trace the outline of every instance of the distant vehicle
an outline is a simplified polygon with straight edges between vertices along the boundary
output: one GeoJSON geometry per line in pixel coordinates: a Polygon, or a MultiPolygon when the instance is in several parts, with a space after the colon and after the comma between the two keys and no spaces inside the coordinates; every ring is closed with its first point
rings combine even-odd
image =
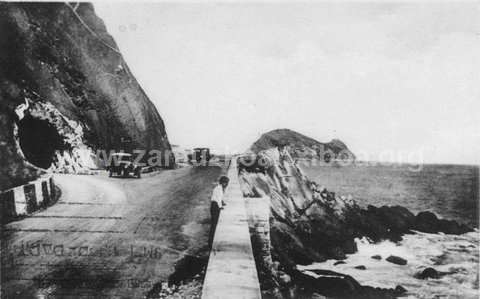
{"type": "Polygon", "coordinates": [[[188,159],[190,164],[194,164],[195,161],[198,165],[202,165],[208,166],[211,159],[213,155],[210,154],[210,149],[208,148],[194,148],[192,154],[188,154],[188,159]]]}
{"type": "Polygon", "coordinates": [[[132,155],[127,153],[113,153],[109,162],[110,164],[105,167],[109,173],[109,175],[111,178],[114,174],[118,176],[128,177],[131,173],[138,178],[140,178],[142,169],[140,166],[134,164],[132,155]]]}

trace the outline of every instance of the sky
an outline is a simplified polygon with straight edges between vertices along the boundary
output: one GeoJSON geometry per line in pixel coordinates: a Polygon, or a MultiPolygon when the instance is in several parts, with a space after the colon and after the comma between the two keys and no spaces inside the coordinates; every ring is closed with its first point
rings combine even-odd
{"type": "Polygon", "coordinates": [[[110,34],[114,37],[128,65],[164,120],[170,142],[186,147],[207,146],[218,152],[243,152],[263,133],[278,128],[289,128],[323,142],[336,138],[341,139],[360,159],[381,161],[471,164],[480,164],[480,6],[478,2],[313,2],[198,2],[94,3],[96,12],[104,21],[110,34]]]}

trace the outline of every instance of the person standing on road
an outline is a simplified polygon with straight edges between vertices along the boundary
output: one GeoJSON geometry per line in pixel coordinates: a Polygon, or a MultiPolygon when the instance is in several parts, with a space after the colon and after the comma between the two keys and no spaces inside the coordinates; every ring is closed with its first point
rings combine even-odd
{"type": "Polygon", "coordinates": [[[211,246],[213,242],[213,239],[218,221],[221,209],[226,205],[223,199],[225,191],[227,187],[230,179],[226,176],[220,176],[218,185],[214,188],[211,199],[210,214],[211,212],[211,226],[209,240],[209,245],[211,246]]]}

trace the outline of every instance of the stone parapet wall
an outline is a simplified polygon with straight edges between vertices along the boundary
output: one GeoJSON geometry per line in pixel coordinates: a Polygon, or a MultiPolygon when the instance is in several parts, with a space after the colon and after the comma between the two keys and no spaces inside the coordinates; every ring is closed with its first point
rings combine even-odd
{"type": "Polygon", "coordinates": [[[220,214],[210,254],[202,291],[202,299],[223,299],[227,298],[232,299],[261,299],[261,293],[259,279],[255,262],[248,225],[248,218],[245,203],[238,179],[238,171],[236,162],[231,164],[227,174],[230,179],[230,183],[226,191],[224,200],[227,204],[220,214]]]}
{"type": "Polygon", "coordinates": [[[266,196],[267,197],[253,198],[246,198],[247,214],[250,234],[257,270],[261,284],[262,289],[270,288],[272,283],[271,279],[272,275],[271,271],[273,268],[273,263],[271,253],[270,230],[270,198],[266,196]],[[263,284],[268,284],[264,286],[263,284]]]}
{"type": "Polygon", "coordinates": [[[51,205],[57,200],[57,194],[53,176],[50,175],[29,183],[0,192],[0,223],[6,223],[11,221],[20,216],[24,216],[51,205]]]}

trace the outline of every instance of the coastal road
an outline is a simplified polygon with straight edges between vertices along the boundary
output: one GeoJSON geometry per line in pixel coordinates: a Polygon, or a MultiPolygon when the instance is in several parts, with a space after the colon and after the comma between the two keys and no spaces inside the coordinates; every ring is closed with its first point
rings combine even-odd
{"type": "Polygon", "coordinates": [[[67,175],[55,175],[55,180],[62,192],[61,198],[55,205],[21,220],[10,223],[4,227],[2,239],[2,284],[3,298],[141,298],[157,283],[167,280],[169,275],[173,273],[175,263],[186,256],[208,256],[209,198],[215,182],[223,170],[219,166],[207,167],[187,167],[174,170],[166,170],[142,179],[126,178],[110,178],[104,173],[93,176],[67,175]]]}

